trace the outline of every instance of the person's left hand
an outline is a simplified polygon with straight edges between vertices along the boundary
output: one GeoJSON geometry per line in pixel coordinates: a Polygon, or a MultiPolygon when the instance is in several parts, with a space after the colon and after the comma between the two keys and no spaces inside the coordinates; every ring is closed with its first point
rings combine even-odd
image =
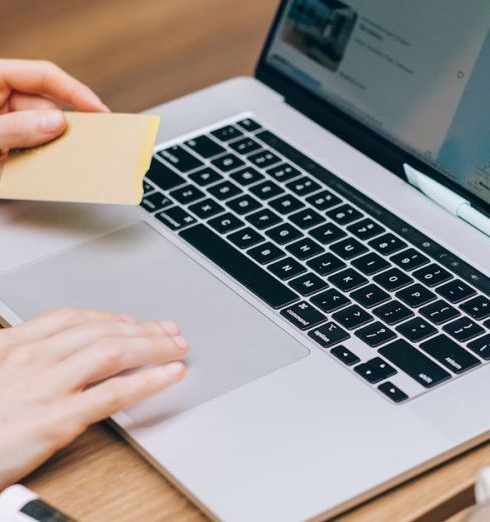
{"type": "Polygon", "coordinates": [[[51,62],[40,61],[0,59],[0,168],[10,149],[31,147],[51,141],[63,133],[66,127],[66,120],[59,107],[66,106],[79,111],[109,111],[93,91],[51,62]]]}

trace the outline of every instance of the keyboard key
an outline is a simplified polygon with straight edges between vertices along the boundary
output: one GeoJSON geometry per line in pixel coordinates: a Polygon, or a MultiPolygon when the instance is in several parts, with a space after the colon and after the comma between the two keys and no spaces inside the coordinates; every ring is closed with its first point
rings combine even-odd
{"type": "Polygon", "coordinates": [[[421,344],[420,348],[430,355],[442,365],[458,375],[479,365],[480,361],[469,352],[461,347],[445,335],[439,335],[421,344]]]}
{"type": "Polygon", "coordinates": [[[290,321],[293,325],[302,330],[306,330],[315,326],[326,320],[326,317],[315,308],[308,303],[303,301],[282,310],[281,315],[290,321]]]}
{"type": "Polygon", "coordinates": [[[146,177],[157,185],[161,189],[165,191],[169,190],[185,183],[185,179],[176,173],[157,159],[153,158],[151,164],[149,171],[146,175],[146,177]]]}
{"type": "Polygon", "coordinates": [[[189,207],[189,211],[190,210],[201,219],[205,219],[210,218],[224,211],[223,207],[213,200],[209,198],[204,200],[194,204],[189,207]]]}
{"type": "Polygon", "coordinates": [[[473,351],[477,355],[485,360],[490,360],[490,334],[486,334],[486,335],[477,339],[473,341],[468,344],[468,348],[473,351]]]}
{"type": "Polygon", "coordinates": [[[487,319],[483,324],[484,327],[490,330],[490,319],[487,319]]]}
{"type": "Polygon", "coordinates": [[[378,386],[378,388],[382,393],[393,401],[393,402],[398,403],[402,402],[408,399],[408,395],[399,388],[393,384],[389,381],[387,381],[378,386]]]}
{"type": "Polygon", "coordinates": [[[360,289],[355,291],[351,293],[350,297],[366,308],[371,308],[389,300],[390,296],[384,291],[375,284],[368,284],[360,289]]]}
{"type": "Polygon", "coordinates": [[[452,275],[437,264],[433,263],[414,272],[413,276],[420,281],[430,287],[436,286],[452,278],[452,275]]]}
{"type": "Polygon", "coordinates": [[[211,132],[211,134],[219,140],[223,142],[226,142],[244,135],[238,128],[231,125],[228,125],[221,128],[211,132]]]}
{"type": "Polygon", "coordinates": [[[161,193],[159,192],[154,192],[144,197],[140,204],[143,208],[149,212],[155,212],[163,209],[168,207],[172,205],[172,201],[161,193]]]}
{"type": "Polygon", "coordinates": [[[300,238],[302,234],[294,227],[288,223],[284,223],[265,232],[270,238],[276,242],[281,245],[285,244],[300,238]]]}
{"type": "Polygon", "coordinates": [[[277,155],[270,151],[263,150],[258,152],[257,152],[248,156],[248,160],[258,167],[264,169],[273,165],[281,161],[281,160],[277,155]]]}
{"type": "Polygon", "coordinates": [[[275,197],[283,193],[285,191],[272,181],[265,181],[255,185],[249,189],[253,194],[262,200],[267,200],[275,197]]]}
{"type": "Polygon", "coordinates": [[[322,255],[314,258],[307,262],[308,266],[322,276],[326,276],[332,273],[345,267],[347,265],[331,253],[326,253],[322,255]]]}
{"type": "Polygon", "coordinates": [[[388,324],[393,325],[411,317],[415,314],[404,305],[398,301],[394,300],[374,309],[373,312],[376,316],[388,324]]]}
{"type": "Polygon", "coordinates": [[[373,323],[356,331],[355,334],[358,337],[370,347],[377,347],[396,338],[396,335],[389,329],[380,322],[377,321],[373,323]]]}
{"type": "Polygon", "coordinates": [[[487,318],[490,314],[490,300],[484,296],[480,295],[466,302],[459,307],[474,319],[478,320],[482,320],[487,318]]]}
{"type": "Polygon", "coordinates": [[[368,250],[365,246],[353,238],[347,238],[343,240],[330,246],[330,249],[336,254],[343,259],[349,260],[360,255],[364,253],[368,250]]]}
{"type": "Polygon", "coordinates": [[[323,248],[311,239],[307,238],[303,238],[287,246],[286,249],[293,255],[300,260],[305,260],[317,255],[323,252],[323,248]]]}
{"type": "Polygon", "coordinates": [[[413,279],[395,267],[389,270],[378,275],[374,277],[374,281],[388,291],[393,292],[408,285],[408,284],[413,283],[413,279]]]}
{"type": "Polygon", "coordinates": [[[182,204],[189,204],[195,201],[204,197],[204,193],[196,187],[192,185],[185,185],[170,192],[171,197],[177,201],[182,204]]]}
{"type": "Polygon", "coordinates": [[[367,283],[367,279],[359,273],[351,268],[348,268],[331,276],[330,276],[329,280],[342,291],[347,292],[351,291],[367,283]]]}
{"type": "Polygon", "coordinates": [[[262,180],[265,179],[263,175],[251,167],[246,168],[242,169],[231,174],[230,173],[230,178],[232,179],[242,186],[247,186],[262,180]]]}
{"type": "Polygon", "coordinates": [[[305,196],[320,189],[322,187],[318,183],[314,181],[308,177],[304,176],[302,177],[290,182],[286,185],[289,189],[300,197],[305,196]]]}
{"type": "Polygon", "coordinates": [[[308,336],[314,340],[323,348],[329,348],[337,344],[350,338],[350,335],[336,324],[332,322],[329,322],[316,329],[309,332],[308,336]]]}
{"type": "Polygon", "coordinates": [[[313,210],[309,209],[305,209],[289,216],[289,218],[293,223],[299,227],[304,230],[314,227],[325,221],[325,218],[313,210]]]}
{"type": "Polygon", "coordinates": [[[297,295],[291,290],[269,274],[247,257],[229,244],[204,225],[200,224],[180,232],[181,237],[241,284],[273,308],[279,308],[287,305],[297,300],[297,295]]]}
{"type": "Polygon", "coordinates": [[[261,128],[261,127],[257,122],[252,119],[248,118],[246,118],[236,123],[236,125],[237,125],[244,130],[249,132],[253,132],[261,128]]]}
{"type": "Polygon", "coordinates": [[[484,329],[473,321],[466,317],[462,317],[450,323],[446,324],[443,328],[443,330],[457,340],[457,341],[464,342],[484,333],[484,329]]]}
{"type": "Polygon", "coordinates": [[[436,297],[435,295],[420,284],[416,283],[396,293],[396,297],[412,308],[417,308],[435,299],[436,297]]]}
{"type": "Polygon", "coordinates": [[[383,255],[390,255],[406,247],[407,244],[390,233],[387,233],[383,235],[372,240],[368,243],[372,248],[376,250],[383,255]]]}
{"type": "Polygon", "coordinates": [[[153,186],[154,185],[152,185],[146,181],[143,181],[143,186],[144,194],[146,195],[154,191],[155,190],[153,186]]]}
{"type": "Polygon", "coordinates": [[[271,168],[266,171],[268,175],[274,179],[279,182],[285,182],[294,178],[300,175],[301,173],[300,171],[291,165],[286,163],[282,163],[278,165],[271,168]]]}
{"type": "Polygon", "coordinates": [[[249,227],[245,227],[245,228],[235,232],[231,233],[228,237],[229,240],[236,245],[239,249],[245,249],[253,246],[264,241],[264,238],[256,231],[249,227]]]}
{"type": "Polygon", "coordinates": [[[156,218],[163,223],[172,230],[176,231],[186,226],[196,223],[195,218],[184,210],[179,207],[174,206],[154,215],[156,218]]]}
{"type": "Polygon", "coordinates": [[[261,148],[260,144],[254,140],[248,137],[247,137],[234,141],[228,145],[236,152],[243,155],[246,155],[257,150],[261,148]]]}
{"type": "Polygon", "coordinates": [[[218,233],[225,234],[241,227],[245,224],[231,213],[226,213],[218,217],[212,219],[208,221],[208,224],[218,232],[218,233]]]}
{"type": "Polygon", "coordinates": [[[321,310],[326,313],[330,313],[335,311],[352,302],[344,295],[337,290],[332,288],[316,295],[311,298],[311,302],[317,306],[321,310]]]}
{"type": "Polygon", "coordinates": [[[476,294],[475,290],[461,280],[453,280],[437,288],[436,291],[438,294],[445,298],[452,303],[458,303],[476,294]]]}
{"type": "Polygon", "coordinates": [[[235,211],[238,215],[244,215],[256,210],[261,207],[260,203],[249,195],[243,195],[239,197],[231,200],[226,203],[228,207],[235,211]]]}
{"type": "Polygon", "coordinates": [[[323,211],[333,207],[341,203],[341,199],[336,196],[330,192],[326,190],[320,192],[310,196],[306,198],[306,201],[316,208],[318,210],[323,211]]]}
{"type": "Polygon", "coordinates": [[[185,142],[186,146],[199,155],[204,158],[210,158],[225,152],[225,149],[220,145],[210,138],[206,136],[199,136],[185,142]]]}
{"type": "Polygon", "coordinates": [[[343,346],[341,345],[335,347],[331,349],[330,353],[339,360],[347,366],[351,366],[360,362],[360,358],[352,352],[343,346]]]}
{"type": "Polygon", "coordinates": [[[397,372],[396,370],[382,359],[377,357],[355,367],[353,370],[370,383],[373,384],[377,383],[383,380],[396,374],[397,372]]]}
{"type": "Polygon", "coordinates": [[[260,230],[264,230],[281,222],[281,219],[274,213],[268,209],[263,209],[246,217],[247,221],[260,230]]]}
{"type": "Polygon", "coordinates": [[[423,255],[419,252],[412,248],[409,248],[391,257],[391,261],[395,264],[404,269],[410,271],[414,270],[428,263],[430,259],[423,255]]]}
{"type": "Polygon", "coordinates": [[[377,254],[371,252],[352,261],[352,265],[364,274],[367,275],[372,275],[388,268],[390,265],[386,260],[382,258],[377,254]]]}
{"type": "Polygon", "coordinates": [[[198,185],[202,187],[206,186],[219,181],[223,179],[223,176],[210,167],[205,168],[200,170],[189,175],[189,179],[190,179],[198,185]]]}
{"type": "Polygon", "coordinates": [[[282,280],[286,280],[301,274],[307,270],[300,264],[291,257],[287,257],[279,261],[278,261],[268,266],[268,268],[271,272],[282,280]]]}
{"type": "Polygon", "coordinates": [[[254,259],[261,264],[267,264],[272,262],[285,256],[285,253],[277,247],[271,242],[267,242],[263,244],[253,248],[248,251],[248,254],[254,259]]]}
{"type": "Polygon", "coordinates": [[[331,223],[327,223],[309,231],[309,234],[320,242],[321,244],[326,245],[336,241],[346,236],[345,232],[335,225],[331,223]]]}
{"type": "Polygon", "coordinates": [[[367,218],[362,220],[347,227],[347,230],[360,239],[365,241],[370,239],[384,232],[385,229],[379,225],[369,218],[367,218]]]}
{"type": "Polygon", "coordinates": [[[426,318],[433,323],[437,325],[442,324],[461,315],[458,311],[443,300],[438,300],[420,309],[420,313],[426,318]]]}
{"type": "Polygon", "coordinates": [[[203,162],[178,145],[176,145],[156,153],[180,172],[185,173],[200,167],[204,166],[203,162]]]}
{"type": "Polygon", "coordinates": [[[211,162],[216,168],[222,172],[227,173],[240,167],[243,167],[245,164],[239,157],[233,154],[226,154],[212,160],[211,162]]]}
{"type": "Polygon", "coordinates": [[[399,339],[388,345],[379,349],[380,354],[420,384],[426,388],[431,388],[444,381],[450,378],[450,374],[411,345],[405,340],[399,339]]]}
{"type": "Polygon", "coordinates": [[[333,319],[349,330],[355,329],[368,323],[373,320],[372,316],[357,305],[352,305],[333,314],[333,319]]]}
{"type": "Polygon", "coordinates": [[[291,195],[284,195],[273,200],[269,201],[269,205],[275,210],[284,215],[298,210],[304,207],[304,203],[299,200],[291,195]]]}
{"type": "Polygon", "coordinates": [[[326,288],[328,285],[324,282],[325,281],[312,273],[307,273],[296,278],[290,281],[289,284],[293,289],[299,293],[304,296],[308,296],[326,288]]]}
{"type": "Polygon", "coordinates": [[[229,199],[238,195],[242,193],[241,189],[232,183],[228,181],[224,181],[217,184],[207,189],[209,193],[215,197],[220,200],[224,200],[229,199]]]}
{"type": "Polygon", "coordinates": [[[361,213],[357,210],[348,204],[344,204],[328,212],[327,211],[327,215],[336,222],[341,225],[346,225],[363,217],[361,213]]]}
{"type": "Polygon", "coordinates": [[[438,331],[433,326],[423,319],[419,317],[416,317],[396,327],[396,330],[404,336],[410,341],[414,342],[418,342],[436,333],[438,331]]]}

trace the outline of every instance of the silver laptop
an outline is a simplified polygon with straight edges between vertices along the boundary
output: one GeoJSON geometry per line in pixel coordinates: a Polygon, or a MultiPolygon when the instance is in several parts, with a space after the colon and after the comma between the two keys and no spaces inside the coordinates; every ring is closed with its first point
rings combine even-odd
{"type": "Polygon", "coordinates": [[[112,418],[114,426],[149,460],[213,518],[229,521],[293,521],[332,517],[489,438],[490,418],[486,407],[490,386],[490,245],[487,213],[490,209],[490,103],[490,2],[478,0],[464,4],[455,0],[392,2],[388,0],[283,0],[253,78],[236,78],[150,110],[163,120],[141,207],[129,208],[12,203],[0,206],[0,244],[11,246],[0,255],[2,316],[15,323],[58,305],[111,309],[144,318],[166,318],[178,321],[192,345],[187,379],[176,387],[112,418]]]}

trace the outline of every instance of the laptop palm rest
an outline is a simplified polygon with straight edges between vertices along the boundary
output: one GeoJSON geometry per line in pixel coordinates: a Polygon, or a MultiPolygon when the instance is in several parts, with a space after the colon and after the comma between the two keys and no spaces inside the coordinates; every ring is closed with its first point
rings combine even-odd
{"type": "Polygon", "coordinates": [[[24,320],[49,309],[62,306],[104,309],[133,314],[138,319],[168,319],[177,321],[191,345],[186,379],[167,392],[161,394],[130,410],[129,414],[138,421],[167,417],[212,398],[308,355],[308,350],[185,253],[146,224],[139,222],[117,230],[89,242],[9,273],[0,279],[0,299],[24,320]]]}

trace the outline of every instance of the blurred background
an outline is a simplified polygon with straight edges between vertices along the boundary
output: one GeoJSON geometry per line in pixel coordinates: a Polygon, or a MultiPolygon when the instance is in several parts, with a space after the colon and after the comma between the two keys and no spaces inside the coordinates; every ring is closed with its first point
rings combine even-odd
{"type": "Polygon", "coordinates": [[[114,111],[129,112],[141,110],[222,80],[239,75],[251,75],[278,3],[278,0],[0,0],[0,58],[47,59],[53,61],[93,88],[114,111]]]}

